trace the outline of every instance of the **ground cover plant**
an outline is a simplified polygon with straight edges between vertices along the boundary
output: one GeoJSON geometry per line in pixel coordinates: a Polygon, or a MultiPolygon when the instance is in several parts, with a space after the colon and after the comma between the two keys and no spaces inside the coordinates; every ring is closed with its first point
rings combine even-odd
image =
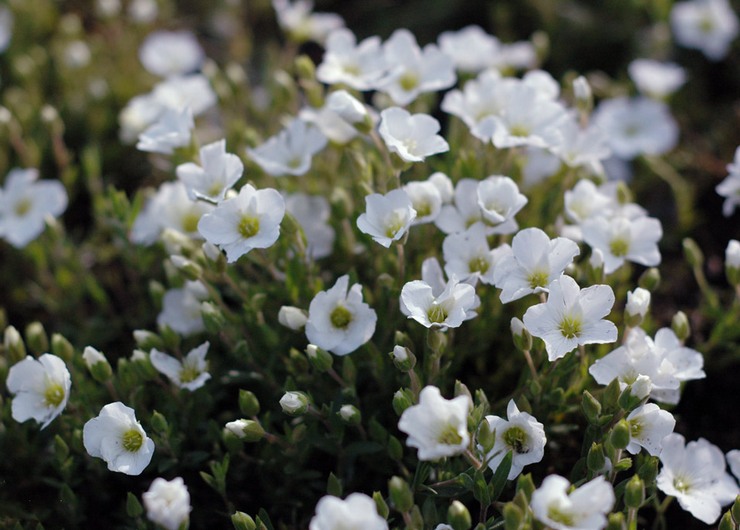
{"type": "Polygon", "coordinates": [[[0,298],[0,450],[0,527],[9,528],[455,529],[536,529],[739,528],[740,435],[735,378],[740,362],[740,247],[736,209],[740,202],[740,71],[737,6],[725,0],[444,2],[413,0],[396,4],[291,0],[182,3],[155,0],[9,1],[0,5],[0,298]]]}

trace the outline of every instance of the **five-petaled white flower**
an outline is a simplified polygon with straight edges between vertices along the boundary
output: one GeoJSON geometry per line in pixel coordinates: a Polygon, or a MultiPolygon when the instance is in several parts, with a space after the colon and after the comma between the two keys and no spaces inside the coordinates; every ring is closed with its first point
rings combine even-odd
{"type": "Polygon", "coordinates": [[[449,146],[442,136],[438,135],[440,128],[439,122],[430,115],[421,113],[412,115],[407,111],[399,107],[391,107],[381,112],[381,119],[378,131],[391,152],[396,153],[403,160],[409,162],[421,162],[428,156],[448,151],[449,146]]]}
{"type": "Polygon", "coordinates": [[[362,288],[360,284],[354,284],[348,291],[349,281],[349,275],[344,275],[338,279],[333,287],[328,290],[317,293],[309,305],[309,314],[305,329],[309,342],[337,355],[345,355],[352,352],[368,341],[374,333],[377,319],[377,313],[362,300],[362,288]]]}
{"type": "Polygon", "coordinates": [[[721,60],[726,56],[732,42],[737,35],[740,25],[736,14],[727,0],[691,0],[674,4],[670,14],[670,21],[676,42],[683,46],[700,50],[709,59],[715,61],[721,60]]]}
{"type": "Polygon", "coordinates": [[[322,497],[316,505],[316,512],[309,525],[309,530],[388,530],[388,525],[385,519],[378,514],[375,501],[370,497],[361,493],[352,493],[345,500],[329,495],[322,497]]]}
{"type": "Polygon", "coordinates": [[[357,221],[357,225],[360,231],[369,235],[378,243],[388,248],[393,241],[400,240],[407,232],[417,214],[407,193],[402,189],[395,189],[384,195],[375,193],[365,197],[366,212],[360,215],[357,221]]]}
{"type": "Polygon", "coordinates": [[[543,457],[546,440],[543,424],[537,421],[532,415],[520,411],[512,398],[507,407],[507,419],[492,415],[485,417],[490,430],[495,433],[495,444],[486,457],[489,467],[495,472],[508,452],[512,451],[513,456],[512,465],[507,478],[511,481],[520,474],[524,466],[541,461],[543,457]]]}
{"type": "Polygon", "coordinates": [[[46,427],[60,414],[67,404],[71,383],[70,374],[63,360],[55,355],[45,353],[37,359],[29,356],[12,366],[9,370],[6,385],[9,392],[15,395],[11,406],[13,419],[19,422],[24,422],[29,419],[33,419],[41,424],[41,430],[46,427]]]}
{"type": "Polygon", "coordinates": [[[476,317],[475,309],[481,304],[473,286],[460,282],[454,277],[449,280],[441,293],[435,294],[433,286],[422,280],[415,280],[407,283],[403,286],[401,294],[401,311],[427,328],[436,327],[446,328],[453,327],[459,327],[463,321],[476,317]]]}
{"type": "Polygon", "coordinates": [[[639,453],[641,448],[645,448],[651,456],[658,456],[661,452],[663,439],[673,432],[676,422],[672,414],[651,403],[647,403],[633,410],[626,418],[630,428],[630,441],[626,449],[633,454],[639,453]]]}
{"type": "Polygon", "coordinates": [[[176,169],[177,176],[187,187],[188,196],[193,200],[203,198],[215,202],[223,200],[227,192],[241,177],[243,170],[243,164],[238,156],[226,152],[226,143],[224,139],[201,147],[200,152],[201,165],[190,162],[179,165],[176,169]]]}
{"type": "Polygon", "coordinates": [[[553,530],[600,530],[606,527],[607,522],[606,515],[612,508],[615,502],[615,496],[612,486],[603,476],[599,476],[568,493],[570,485],[568,480],[558,475],[549,475],[544,480],[539,488],[533,492],[530,505],[535,518],[553,530]]]}
{"type": "Polygon", "coordinates": [[[292,120],[288,126],[276,135],[270,138],[266,142],[255,148],[246,150],[248,155],[267,173],[274,176],[291,175],[303,175],[310,169],[313,156],[327,145],[327,138],[317,127],[301,119],[297,118],[292,120]]]}
{"type": "Polygon", "coordinates": [[[550,283],[547,302],[530,307],[523,316],[523,322],[532,335],[540,338],[544,341],[550,362],[560,358],[580,345],[595,343],[599,344],[615,342],[617,338],[617,328],[612,322],[602,319],[610,313],[615,300],[611,287],[607,285],[595,285],[581,290],[575,280],[568,276],[564,275],[550,283]]]}
{"type": "Polygon", "coordinates": [[[344,84],[354,89],[364,91],[373,89],[386,71],[386,62],[381,46],[380,38],[376,36],[370,37],[357,44],[355,35],[348,28],[338,28],[330,33],[327,38],[322,63],[317,67],[316,76],[319,81],[329,84],[344,84]]]}
{"type": "Polygon", "coordinates": [[[651,217],[643,216],[633,219],[623,216],[617,216],[612,218],[596,217],[585,220],[581,226],[584,241],[594,248],[598,249],[602,252],[604,260],[604,273],[609,274],[615,271],[626,261],[631,261],[646,266],[658,266],[661,261],[661,255],[657,245],[663,234],[662,227],[659,220],[651,217]]]}
{"type": "Polygon", "coordinates": [[[46,216],[57,217],[63,213],[66,208],[68,200],[65,188],[60,182],[48,180],[37,181],[39,174],[37,169],[16,169],[10,171],[6,178],[5,185],[0,191],[0,236],[17,248],[22,248],[39,236],[44,229],[46,216]]]}
{"type": "Polygon", "coordinates": [[[462,395],[449,400],[442,397],[439,388],[432,386],[428,386],[421,390],[419,397],[419,403],[408,408],[402,413],[398,426],[401,431],[409,435],[407,445],[418,449],[418,459],[423,460],[436,460],[440,458],[459,454],[465,451],[470,440],[467,428],[467,418],[470,407],[470,400],[468,396],[462,395]]]}
{"type": "Polygon", "coordinates": [[[154,442],[149,438],[136,418],[134,410],[118,401],[104,406],[97,417],[86,422],[83,428],[83,445],[90,456],[101,458],[106,461],[109,470],[131,475],[139,475],[150,462],[154,451],[154,442]]]}
{"type": "Polygon", "coordinates": [[[186,146],[191,142],[191,131],[194,127],[193,114],[190,107],[176,108],[166,107],[161,112],[155,122],[140,134],[136,147],[142,151],[159,153],[171,156],[175,149],[186,146]]]}
{"type": "Polygon", "coordinates": [[[279,236],[281,223],[285,212],[285,201],[278,191],[271,188],[257,190],[250,184],[246,184],[235,197],[224,200],[211,212],[203,216],[198,223],[198,230],[208,242],[213,243],[226,252],[228,262],[232,263],[254,248],[266,248],[275,243],[279,236]]]}
{"type": "Polygon", "coordinates": [[[693,516],[707,524],[713,524],[721,514],[721,507],[734,501],[740,490],[731,475],[726,472],[725,456],[720,449],[703,438],[686,444],[684,436],[673,432],[662,440],[663,449],[660,455],[660,459],[663,466],[657,478],[657,487],[668,495],[675,496],[683,509],[689,511],[693,516]]]}
{"type": "Polygon", "coordinates": [[[205,342],[190,351],[182,361],[156,349],[152,349],[150,353],[150,360],[155,369],[166,376],[176,385],[186,390],[193,391],[204,385],[207,380],[211,377],[207,370],[208,366],[205,359],[209,346],[209,342],[205,342]]]}
{"type": "Polygon", "coordinates": [[[148,491],[144,493],[142,497],[147,513],[147,518],[151,521],[167,530],[178,530],[187,525],[191,509],[189,492],[181,477],[177,477],[169,481],[162,478],[156,478],[151,484],[148,491]]]}

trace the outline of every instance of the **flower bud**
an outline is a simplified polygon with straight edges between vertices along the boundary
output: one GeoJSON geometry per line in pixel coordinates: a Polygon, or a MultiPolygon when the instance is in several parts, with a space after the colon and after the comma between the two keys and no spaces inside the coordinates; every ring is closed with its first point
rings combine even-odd
{"type": "Polygon", "coordinates": [[[238,511],[231,515],[231,520],[235,530],[256,530],[257,526],[252,517],[241,511],[238,511]]]}
{"type": "Polygon", "coordinates": [[[643,288],[647,290],[652,292],[656,290],[660,284],[661,278],[659,270],[655,267],[651,267],[644,271],[641,275],[638,280],[638,285],[643,288]]]}
{"type": "Polygon", "coordinates": [[[524,512],[516,504],[512,503],[505,504],[503,509],[504,525],[504,530],[518,530],[524,518],[524,512]]]}
{"type": "Polygon", "coordinates": [[[736,497],[736,498],[730,510],[733,519],[736,524],[740,526],[740,495],[736,497]]]}
{"type": "Polygon", "coordinates": [[[683,343],[691,334],[690,324],[686,315],[683,311],[678,311],[673,317],[671,325],[672,329],[680,341],[683,343]]]}
{"type": "Polygon", "coordinates": [[[416,364],[416,356],[407,348],[400,345],[396,345],[391,353],[389,354],[393,360],[395,367],[403,372],[408,372],[413,369],[416,364]]]}
{"type": "Polygon", "coordinates": [[[387,519],[389,515],[390,511],[388,505],[379,491],[374,491],[372,495],[373,500],[374,500],[376,505],[376,509],[378,513],[382,518],[387,519]]]}
{"type": "Polygon", "coordinates": [[[633,475],[633,477],[628,481],[625,489],[624,498],[625,505],[629,508],[637,509],[642,505],[645,500],[645,485],[638,475],[633,475]]]}
{"type": "Polygon", "coordinates": [[[636,381],[630,385],[627,386],[621,393],[618,400],[618,404],[621,409],[628,412],[634,409],[648,396],[652,386],[650,378],[646,376],[640,375],[636,381]]]}
{"type": "Polygon", "coordinates": [[[48,337],[43,326],[39,321],[29,323],[25,330],[26,346],[33,352],[38,354],[48,352],[49,346],[48,337]]]}
{"type": "Polygon", "coordinates": [[[408,389],[400,389],[395,392],[393,397],[392,404],[394,410],[399,417],[405,410],[413,405],[413,396],[412,392],[408,389]]]}
{"type": "Polygon", "coordinates": [[[260,404],[258,399],[253,392],[246,390],[240,389],[238,399],[240,411],[245,415],[250,417],[255,416],[260,412],[260,404]]]}
{"type": "Polygon", "coordinates": [[[471,526],[472,522],[471,516],[468,510],[464,504],[457,500],[454,500],[449,507],[447,517],[448,522],[453,529],[454,530],[469,530],[471,526]]]}
{"type": "Polygon", "coordinates": [[[532,347],[532,337],[526,328],[523,322],[518,318],[515,317],[511,319],[510,326],[515,346],[519,350],[523,352],[526,351],[530,351],[532,347]]]}
{"type": "Polygon", "coordinates": [[[518,476],[516,488],[517,492],[523,492],[527,500],[531,500],[532,493],[534,492],[536,488],[532,477],[531,473],[518,476]]]}
{"type": "Polygon", "coordinates": [[[95,380],[101,383],[104,383],[110,379],[112,375],[112,369],[105,356],[96,349],[88,345],[83,352],[83,358],[89,371],[95,380]]]}
{"type": "Polygon", "coordinates": [[[62,335],[58,333],[53,333],[51,337],[51,352],[55,355],[61,358],[67,362],[71,362],[74,352],[74,348],[70,342],[62,335]]]}
{"type": "Polygon", "coordinates": [[[625,323],[630,327],[636,327],[640,325],[647,313],[651,299],[651,292],[639,287],[632,291],[627,292],[627,301],[625,309],[625,323]]]}
{"type": "Polygon", "coordinates": [[[170,260],[175,267],[181,272],[186,279],[194,281],[200,279],[202,275],[202,268],[195,262],[180,255],[175,254],[175,255],[170,256],[170,260]]]}
{"type": "Polygon", "coordinates": [[[496,440],[494,433],[492,430],[488,421],[484,419],[480,424],[478,428],[477,440],[481,447],[482,447],[483,453],[488,454],[492,450],[496,440]]]}
{"type": "Polygon", "coordinates": [[[307,313],[302,309],[292,306],[282,306],[279,311],[278,316],[278,322],[282,325],[292,330],[297,331],[304,327],[308,319],[307,313]]]}
{"type": "Polygon", "coordinates": [[[284,413],[293,416],[298,416],[303,414],[308,410],[309,402],[309,398],[305,393],[296,391],[288,391],[280,399],[279,403],[284,413]]]}
{"type": "Polygon", "coordinates": [[[601,281],[604,275],[604,259],[603,252],[598,249],[593,249],[589,259],[589,266],[591,271],[591,275],[594,281],[601,281]]]}
{"type": "Polygon", "coordinates": [[[389,481],[388,485],[391,502],[395,509],[402,513],[410,511],[414,504],[413,495],[407,482],[400,477],[394,476],[389,481]]]}
{"type": "Polygon", "coordinates": [[[620,512],[609,514],[608,518],[608,522],[607,526],[605,530],[627,530],[627,527],[625,519],[624,514],[620,512]]]}
{"type": "Polygon", "coordinates": [[[623,205],[633,202],[633,198],[632,193],[630,189],[627,184],[623,181],[617,181],[616,190],[617,199],[619,203],[623,205]]]}
{"type": "Polygon", "coordinates": [[[613,447],[617,449],[625,449],[629,444],[631,437],[629,424],[625,419],[621,419],[612,429],[609,440],[613,447]]]}
{"type": "Polygon", "coordinates": [[[13,326],[9,326],[5,329],[4,336],[4,347],[9,357],[10,363],[15,363],[26,357],[26,350],[25,345],[17,329],[13,326]]]}
{"type": "Polygon", "coordinates": [[[648,457],[643,463],[638,470],[638,474],[641,479],[647,484],[654,483],[658,474],[659,461],[659,457],[648,457]]]}
{"type": "Polygon", "coordinates": [[[350,425],[358,425],[361,420],[361,414],[358,408],[353,405],[349,404],[345,404],[339,410],[338,414],[343,421],[350,425]]]}
{"type": "Polygon", "coordinates": [[[144,351],[149,351],[152,349],[165,350],[164,343],[160,336],[148,330],[133,330],[133,336],[138,348],[144,351]]]}
{"type": "Polygon", "coordinates": [[[591,88],[588,82],[584,76],[579,76],[573,80],[572,86],[577,110],[583,115],[589,115],[593,107],[593,96],[591,88]]]}
{"type": "Polygon", "coordinates": [[[594,442],[588,452],[587,457],[587,466],[589,470],[595,473],[602,473],[608,466],[608,462],[604,454],[603,445],[599,443],[594,442]]]}
{"type": "Polygon", "coordinates": [[[152,414],[150,422],[154,431],[159,434],[163,434],[166,433],[169,427],[167,420],[163,414],[155,410],[152,414]]]}
{"type": "Polygon", "coordinates": [[[330,353],[319,347],[313,344],[308,344],[305,351],[308,358],[313,367],[320,372],[324,372],[330,369],[333,363],[333,358],[330,353]]]}
{"type": "Polygon", "coordinates": [[[728,282],[733,286],[736,287],[740,284],[740,242],[734,239],[729,241],[726,249],[725,260],[725,269],[728,282]]]}
{"type": "Polygon", "coordinates": [[[584,390],[582,398],[582,407],[586,417],[591,424],[597,424],[602,408],[601,404],[591,393],[586,390],[584,390]]]}
{"type": "Polygon", "coordinates": [[[727,511],[721,518],[717,530],[737,530],[737,526],[733,520],[730,511],[727,511]]]}
{"type": "Polygon", "coordinates": [[[202,319],[205,327],[208,332],[214,334],[219,334],[226,324],[226,319],[221,309],[213,303],[207,301],[201,302],[200,308],[202,319]]]}
{"type": "Polygon", "coordinates": [[[326,106],[332,111],[341,117],[341,119],[354,126],[360,133],[367,134],[372,130],[373,126],[372,120],[365,105],[345,90],[338,90],[328,95],[326,102],[326,106]]]}
{"type": "Polygon", "coordinates": [[[689,238],[685,238],[682,243],[683,247],[684,255],[688,263],[694,268],[698,267],[702,267],[704,262],[704,257],[703,253],[697,244],[693,239],[689,238]]]}
{"type": "Polygon", "coordinates": [[[388,444],[388,454],[391,459],[398,462],[402,459],[403,455],[403,447],[397,437],[389,436],[387,446],[388,444]]]}
{"type": "Polygon", "coordinates": [[[237,437],[246,442],[256,442],[260,440],[264,437],[265,432],[262,426],[257,421],[245,419],[241,419],[226,423],[225,427],[226,430],[237,437]]]}

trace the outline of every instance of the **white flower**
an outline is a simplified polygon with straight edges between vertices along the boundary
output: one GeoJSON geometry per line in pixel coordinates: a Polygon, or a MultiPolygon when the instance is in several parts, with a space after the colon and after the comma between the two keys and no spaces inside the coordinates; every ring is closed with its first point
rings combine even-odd
{"type": "Polygon", "coordinates": [[[292,330],[296,331],[302,329],[306,324],[308,317],[305,311],[299,308],[291,306],[281,306],[278,315],[278,320],[280,324],[292,330]]]}
{"type": "Polygon", "coordinates": [[[412,205],[410,198],[403,189],[395,189],[384,195],[375,193],[365,197],[366,212],[360,215],[357,221],[358,228],[364,233],[369,235],[378,243],[388,248],[392,242],[400,240],[407,232],[417,214],[412,205]]]}
{"type": "Polygon", "coordinates": [[[352,352],[368,341],[374,333],[377,319],[375,311],[362,301],[362,288],[360,284],[354,284],[348,291],[349,281],[349,275],[344,275],[338,279],[333,287],[328,290],[317,293],[314,297],[309,307],[309,316],[306,325],[306,335],[309,342],[337,355],[345,355],[352,352]]]}
{"type": "Polygon", "coordinates": [[[581,224],[583,240],[593,248],[599,249],[603,253],[604,261],[604,273],[610,274],[619,268],[626,260],[646,266],[658,266],[661,261],[661,255],[657,245],[663,234],[662,226],[659,220],[651,217],[644,216],[633,219],[622,216],[617,216],[612,218],[598,217],[588,219],[581,224]]]}
{"type": "Polygon", "coordinates": [[[645,448],[650,455],[657,456],[661,453],[663,439],[673,432],[676,422],[672,414],[651,403],[640,406],[633,411],[625,418],[630,428],[630,441],[626,449],[633,454],[639,453],[641,448],[645,448]]]}
{"type": "Polygon", "coordinates": [[[330,93],[326,99],[326,107],[337,114],[343,120],[349,124],[355,125],[368,122],[370,118],[367,107],[347,91],[342,89],[330,93]]]}
{"type": "Polygon", "coordinates": [[[643,154],[658,155],[668,152],[675,147],[678,141],[679,129],[668,108],[664,103],[644,97],[631,98],[621,97],[604,100],[599,104],[592,117],[592,123],[603,131],[607,136],[609,146],[616,157],[628,160],[643,154]]]}
{"type": "MultiPolygon", "coordinates": [[[[464,86],[462,90],[454,89],[448,92],[443,99],[441,106],[442,110],[459,118],[469,127],[472,135],[484,142],[490,141],[493,131],[493,119],[502,113],[507,101],[508,91],[512,90],[514,81],[507,78],[503,80],[498,72],[487,70],[480,74],[478,78],[468,81],[464,86]]],[[[466,54],[471,52],[466,50],[466,54]]]]}
{"type": "Polygon", "coordinates": [[[398,105],[406,105],[415,100],[420,93],[439,91],[448,88],[454,84],[456,80],[453,61],[450,57],[439,50],[436,45],[430,44],[420,49],[415,38],[411,32],[405,29],[397,29],[383,45],[386,63],[390,66],[390,70],[386,76],[377,83],[377,88],[389,94],[394,103],[398,105]]]}
{"type": "Polygon", "coordinates": [[[285,214],[285,202],[280,193],[271,188],[256,190],[251,184],[246,184],[235,197],[227,199],[217,205],[213,211],[203,216],[198,223],[198,230],[208,242],[213,243],[226,252],[228,262],[232,263],[254,248],[266,248],[275,243],[280,233],[280,224],[285,214]]]}
{"type": "Polygon", "coordinates": [[[492,449],[486,456],[489,467],[495,472],[503,459],[510,450],[513,454],[512,465],[507,479],[512,480],[520,474],[524,466],[541,461],[543,457],[546,440],[543,424],[539,422],[531,415],[525,412],[520,412],[513,399],[507,405],[507,419],[491,415],[485,417],[491,432],[495,432],[495,443],[492,449]]]}
{"type": "Polygon", "coordinates": [[[188,106],[192,112],[193,116],[199,116],[217,103],[217,97],[207,77],[199,73],[194,74],[174,76],[158,83],[151,92],[151,97],[162,109],[166,108],[181,109],[188,106]]]}
{"type": "Polygon", "coordinates": [[[600,530],[606,527],[607,522],[606,515],[612,508],[616,500],[612,486],[603,476],[599,476],[568,493],[570,485],[569,480],[557,475],[549,475],[544,480],[539,488],[533,492],[530,505],[535,518],[553,530],[600,530]]]}
{"type": "Polygon", "coordinates": [[[364,91],[373,89],[378,81],[386,72],[386,62],[381,46],[380,38],[376,36],[370,37],[357,44],[355,35],[348,29],[340,28],[331,32],[327,38],[322,63],[317,67],[316,76],[319,81],[329,84],[344,84],[354,89],[364,91]]]}
{"type": "Polygon", "coordinates": [[[731,239],[728,243],[725,254],[725,266],[731,268],[740,269],[740,241],[733,239],[731,239]]]}
{"type": "Polygon", "coordinates": [[[477,188],[477,199],[484,221],[489,224],[497,227],[496,233],[510,233],[516,231],[518,225],[513,218],[529,201],[519,190],[517,184],[508,176],[492,175],[481,181],[477,188]],[[508,224],[507,229],[503,229],[504,224],[508,224]]]}
{"type": "Polygon", "coordinates": [[[0,9],[0,52],[5,51],[10,43],[14,21],[13,12],[7,7],[3,5],[0,9]]]}
{"type": "Polygon", "coordinates": [[[442,293],[435,295],[433,287],[424,281],[416,280],[407,283],[403,286],[401,294],[401,309],[404,314],[428,328],[433,327],[440,327],[444,329],[450,327],[459,327],[463,322],[476,316],[475,309],[481,304],[472,285],[461,283],[454,277],[447,282],[446,287],[442,293]]]}
{"type": "Polygon", "coordinates": [[[183,288],[170,289],[164,294],[162,310],[156,319],[159,326],[167,326],[180,335],[187,336],[204,330],[205,326],[201,314],[201,302],[209,296],[206,288],[200,281],[187,281],[183,288]]]}
{"type": "Polygon", "coordinates": [[[591,180],[585,179],[580,179],[572,189],[564,192],[564,209],[568,219],[576,223],[580,223],[594,216],[611,216],[618,206],[614,192],[616,191],[613,186],[597,186],[591,180]]]}
{"type": "Polygon", "coordinates": [[[4,186],[0,191],[0,236],[17,248],[23,248],[43,232],[46,216],[57,217],[65,211],[68,200],[66,190],[60,182],[48,180],[37,181],[39,174],[37,169],[16,169],[11,170],[7,175],[4,186]]]}
{"type": "Polygon", "coordinates": [[[190,143],[191,131],[194,127],[192,111],[189,107],[178,109],[166,107],[159,115],[156,121],[139,135],[139,140],[136,146],[139,150],[147,152],[154,152],[169,155],[177,148],[186,146],[190,143]]]}
{"type": "Polygon", "coordinates": [[[200,166],[190,162],[179,165],[176,169],[177,176],[187,187],[188,196],[193,200],[203,198],[215,202],[223,200],[227,192],[239,179],[242,175],[243,169],[243,164],[238,156],[226,152],[226,143],[224,139],[201,147],[200,152],[200,166]]]}
{"type": "Polygon", "coordinates": [[[497,38],[485,32],[479,25],[469,25],[457,31],[447,31],[440,34],[438,38],[439,46],[443,53],[452,58],[457,69],[469,73],[476,73],[495,65],[496,57],[500,52],[500,43],[497,38]]]}
{"type": "Polygon", "coordinates": [[[71,379],[70,374],[63,360],[55,355],[46,353],[35,359],[29,356],[12,366],[9,371],[6,382],[6,386],[9,392],[15,395],[12,401],[12,416],[15,421],[23,423],[30,418],[41,424],[41,430],[48,426],[62,411],[67,403],[71,386],[71,379]]]}
{"type": "Polygon", "coordinates": [[[670,14],[671,27],[677,43],[683,46],[700,50],[705,56],[714,61],[722,60],[727,54],[731,43],[738,34],[738,18],[727,0],[693,0],[685,2],[679,2],[674,4],[670,14]]]}
{"type": "Polygon", "coordinates": [[[730,451],[726,455],[726,459],[732,473],[740,481],[740,450],[735,449],[730,451]]]}
{"type": "Polygon", "coordinates": [[[581,290],[575,280],[568,276],[563,275],[550,284],[547,302],[530,307],[523,316],[523,322],[532,335],[540,338],[544,341],[550,362],[560,358],[580,345],[595,343],[599,344],[615,342],[617,338],[617,328],[612,322],[602,319],[610,313],[614,300],[614,293],[609,285],[595,285],[581,290]]]}
{"type": "Polygon", "coordinates": [[[313,13],[313,0],[273,0],[272,4],[275,10],[280,27],[289,34],[295,41],[300,42],[311,40],[321,43],[325,40],[327,35],[333,30],[344,26],[344,22],[341,16],[333,13],[313,13]]]}
{"type": "MultiPolygon", "coordinates": [[[[435,220],[435,225],[442,231],[447,234],[457,233],[462,232],[477,223],[482,224],[483,219],[480,207],[477,200],[477,189],[479,181],[471,179],[465,178],[458,181],[454,190],[454,204],[445,204],[440,213],[435,220]]],[[[491,227],[486,227],[487,234],[491,231],[491,227]]]]}
{"type": "Polygon", "coordinates": [[[477,222],[463,232],[448,235],[443,242],[443,253],[445,261],[445,271],[450,278],[454,276],[463,281],[470,281],[474,285],[478,279],[483,283],[490,285],[494,283],[495,272],[499,263],[503,262],[510,253],[511,249],[508,244],[504,244],[494,249],[490,249],[483,224],[477,222]]]}
{"type": "Polygon", "coordinates": [[[267,173],[274,176],[291,175],[303,175],[310,169],[313,156],[327,145],[327,139],[318,128],[301,119],[296,118],[292,120],[288,126],[275,136],[270,138],[266,142],[254,149],[247,149],[247,154],[267,173]]]}
{"type": "Polygon", "coordinates": [[[423,460],[436,460],[440,458],[459,454],[465,451],[469,443],[469,434],[467,430],[467,418],[470,407],[470,401],[468,396],[462,395],[449,400],[442,397],[438,388],[433,386],[428,386],[421,390],[419,397],[419,403],[408,408],[401,415],[398,426],[401,431],[409,435],[407,445],[418,449],[418,459],[423,460]]]}
{"type": "Polygon", "coordinates": [[[300,225],[306,238],[307,248],[306,253],[315,260],[331,255],[335,238],[335,231],[328,222],[331,214],[329,202],[323,195],[308,195],[300,192],[296,192],[285,197],[286,211],[290,213],[300,225]]]}
{"type": "Polygon", "coordinates": [[[640,92],[650,97],[661,99],[671,95],[686,82],[686,74],[684,69],[675,63],[666,62],[662,62],[646,59],[636,59],[629,64],[628,71],[631,78],[640,92]]]}
{"type": "Polygon", "coordinates": [[[639,287],[632,291],[628,291],[627,296],[627,302],[625,308],[626,313],[631,316],[638,316],[642,319],[646,316],[651,300],[651,293],[647,290],[639,287]]]}
{"type": "Polygon", "coordinates": [[[428,180],[421,182],[410,182],[402,187],[411,201],[413,207],[417,215],[411,224],[416,225],[431,222],[439,215],[442,205],[442,197],[438,187],[432,182],[428,180]]]}
{"type": "Polygon", "coordinates": [[[145,69],[156,76],[167,77],[189,73],[199,69],[205,55],[195,36],[189,31],[165,31],[161,30],[150,33],[139,48],[139,57],[145,69]]]}
{"type": "Polygon", "coordinates": [[[728,175],[721,183],[717,185],[715,189],[717,193],[725,198],[723,205],[723,215],[727,217],[731,216],[735,210],[736,206],[740,205],[740,145],[736,149],[733,163],[727,166],[728,175]]]}
{"type": "Polygon", "coordinates": [[[336,144],[342,145],[346,144],[357,136],[357,129],[351,124],[347,122],[338,114],[325,104],[322,108],[305,107],[299,112],[298,117],[305,122],[315,125],[327,139],[336,144]]]}
{"type": "Polygon", "coordinates": [[[153,22],[157,17],[159,9],[156,0],[132,0],[128,5],[128,16],[135,22],[143,24],[147,24],[153,22]]]}
{"type": "Polygon", "coordinates": [[[549,145],[549,150],[570,168],[585,167],[593,174],[600,175],[604,173],[602,162],[610,156],[611,151],[608,145],[608,137],[602,130],[594,126],[590,126],[583,128],[579,125],[574,116],[570,114],[565,114],[554,128],[549,130],[546,139],[549,145]]]}
{"type": "Polygon", "coordinates": [[[142,497],[147,513],[147,518],[154,523],[161,526],[167,530],[177,530],[188,524],[189,514],[191,510],[189,493],[181,477],[177,477],[170,481],[157,477],[151,484],[148,491],[144,493],[142,497]]]}
{"type": "Polygon", "coordinates": [[[207,380],[211,378],[210,374],[207,372],[208,366],[205,359],[209,346],[209,342],[205,342],[190,351],[182,361],[160,351],[156,349],[152,349],[150,353],[150,360],[155,369],[169,378],[175,385],[186,390],[193,391],[203,386],[207,380]]]}
{"type": "Polygon", "coordinates": [[[154,443],[147,435],[137,420],[133,409],[124,405],[120,402],[115,402],[104,406],[97,417],[86,422],[83,429],[83,445],[90,456],[101,458],[106,461],[109,470],[124,473],[130,475],[139,475],[150,462],[154,451],[154,443]]]}
{"type": "Polygon", "coordinates": [[[361,493],[352,493],[345,500],[329,495],[322,497],[316,505],[316,515],[310,520],[309,530],[388,530],[388,525],[384,518],[378,514],[375,501],[370,497],[361,493]]]}
{"type": "Polygon", "coordinates": [[[663,466],[657,478],[657,487],[666,494],[676,497],[681,507],[706,524],[712,524],[720,517],[721,507],[731,503],[740,492],[736,482],[726,471],[726,465],[724,456],[720,449],[703,438],[685,444],[685,439],[681,434],[673,433],[663,439],[663,449],[660,455],[660,459],[663,466]]]}
{"type": "Polygon", "coordinates": [[[515,235],[512,241],[511,253],[502,258],[495,270],[493,276],[495,285],[502,290],[500,298],[503,303],[508,303],[521,298],[531,293],[549,292],[549,285],[562,274],[580,252],[578,245],[569,239],[561,237],[550,239],[544,231],[534,227],[522,230],[515,235]]]}
{"type": "Polygon", "coordinates": [[[378,131],[391,152],[395,153],[405,161],[410,162],[421,162],[428,156],[448,151],[449,146],[442,136],[438,135],[440,124],[436,119],[429,115],[420,113],[411,115],[408,111],[399,107],[391,107],[381,112],[381,119],[378,131]]]}

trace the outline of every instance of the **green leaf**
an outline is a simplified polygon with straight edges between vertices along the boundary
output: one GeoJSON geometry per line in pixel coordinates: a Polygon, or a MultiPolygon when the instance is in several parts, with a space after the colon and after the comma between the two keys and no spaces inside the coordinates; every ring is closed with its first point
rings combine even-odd
{"type": "Polygon", "coordinates": [[[268,514],[264,508],[261,508],[258,513],[258,518],[263,525],[264,525],[267,530],[275,530],[271,522],[268,514]]]}
{"type": "Polygon", "coordinates": [[[128,492],[127,496],[126,509],[128,516],[134,518],[140,517],[143,513],[143,508],[137,497],[132,493],[128,492]]]}
{"type": "Polygon", "coordinates": [[[342,497],[342,492],[343,490],[341,482],[332,471],[329,475],[327,483],[327,494],[337,497],[342,497]]]}
{"type": "Polygon", "coordinates": [[[495,502],[500,496],[507,482],[509,473],[510,472],[513,460],[513,452],[509,451],[503,459],[494,473],[490,484],[492,489],[491,494],[492,502],[495,502]]]}

